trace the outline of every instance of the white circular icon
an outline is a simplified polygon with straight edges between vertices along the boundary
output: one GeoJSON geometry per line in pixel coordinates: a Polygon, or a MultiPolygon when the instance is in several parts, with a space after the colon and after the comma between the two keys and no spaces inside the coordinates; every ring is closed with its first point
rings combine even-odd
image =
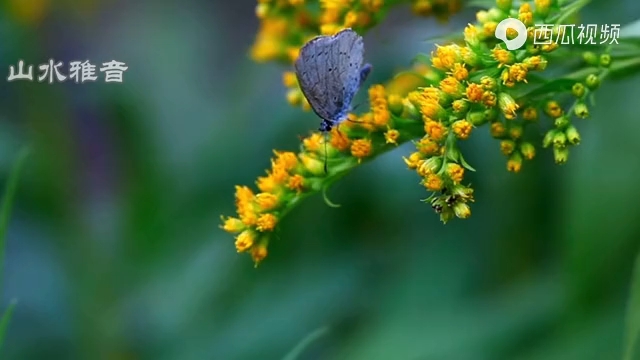
{"type": "Polygon", "coordinates": [[[508,50],[514,50],[518,49],[522,47],[526,41],[527,37],[527,30],[526,26],[522,22],[517,19],[513,18],[506,18],[499,23],[496,28],[495,33],[495,37],[503,41],[505,44],[508,50]],[[511,40],[507,39],[507,29],[511,28],[516,30],[518,34],[516,38],[511,40]]]}

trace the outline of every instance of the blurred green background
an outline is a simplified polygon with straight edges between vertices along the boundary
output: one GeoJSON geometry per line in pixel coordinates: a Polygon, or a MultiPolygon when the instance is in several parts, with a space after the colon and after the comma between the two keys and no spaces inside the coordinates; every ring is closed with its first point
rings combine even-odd
{"type": "MultiPolygon", "coordinates": [[[[407,170],[400,156],[410,153],[410,143],[356,170],[329,191],[329,197],[343,207],[329,209],[318,195],[303,203],[284,220],[279,238],[271,240],[269,257],[255,270],[249,256],[236,254],[232,237],[218,228],[220,214],[234,214],[233,185],[250,184],[267,169],[272,149],[297,150],[299,136],[317,128],[318,118],[287,105],[281,80],[283,65],[252,63],[247,54],[257,30],[253,1],[105,1],[2,0],[0,19],[0,69],[6,72],[0,84],[0,170],[3,184],[20,147],[29,144],[33,150],[21,179],[8,234],[2,309],[15,297],[19,300],[2,349],[1,359],[280,359],[312,331],[328,326],[330,331],[307,348],[300,359],[619,359],[622,353],[625,310],[634,259],[640,239],[638,109],[639,76],[602,85],[591,119],[578,122],[584,143],[572,151],[567,165],[554,166],[551,151],[543,151],[516,176],[507,172],[498,144],[483,127],[465,145],[466,158],[478,171],[469,178],[477,192],[470,219],[442,225],[430,207],[418,200],[428,196],[414,172],[407,170]],[[46,63],[50,57],[60,61],[89,60],[95,64],[117,59],[128,65],[123,84],[7,82],[9,65],[46,63]]],[[[375,67],[370,83],[383,81],[407,65],[416,53],[432,51],[423,38],[459,30],[475,16],[471,9],[458,14],[449,25],[411,16],[408,6],[392,12],[384,23],[365,35],[366,57],[375,67]]],[[[627,23],[640,14],[640,2],[599,0],[582,11],[582,23],[627,23]]]]}

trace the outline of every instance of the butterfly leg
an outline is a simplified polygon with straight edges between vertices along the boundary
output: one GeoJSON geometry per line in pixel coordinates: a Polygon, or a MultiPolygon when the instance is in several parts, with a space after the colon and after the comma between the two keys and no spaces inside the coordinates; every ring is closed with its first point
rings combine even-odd
{"type": "Polygon", "coordinates": [[[332,130],[334,124],[333,122],[329,120],[323,119],[318,130],[325,133],[331,131],[331,128],[332,130]]]}
{"type": "Polygon", "coordinates": [[[367,63],[361,68],[360,73],[360,81],[359,85],[362,85],[366,80],[372,69],[372,65],[367,63]]]}

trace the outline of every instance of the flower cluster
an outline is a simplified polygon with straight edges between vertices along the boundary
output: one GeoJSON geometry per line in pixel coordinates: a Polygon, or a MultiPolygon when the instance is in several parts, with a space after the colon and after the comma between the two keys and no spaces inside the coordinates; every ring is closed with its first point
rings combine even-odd
{"type": "MultiPolygon", "coordinates": [[[[535,158],[537,144],[552,148],[556,163],[566,163],[570,147],[580,143],[580,136],[572,119],[589,117],[587,101],[609,72],[613,59],[607,47],[593,46],[593,52],[578,52],[570,45],[559,45],[554,41],[543,42],[533,24],[553,23],[573,15],[585,2],[577,0],[561,8],[552,0],[523,1],[515,9],[511,0],[497,0],[495,7],[477,13],[477,22],[466,27],[459,41],[437,47],[429,56],[419,56],[411,69],[398,74],[386,84],[372,84],[368,90],[370,110],[362,114],[349,114],[348,120],[327,134],[314,133],[303,139],[299,153],[276,152],[270,170],[257,181],[258,194],[246,187],[236,187],[236,205],[238,216],[224,219],[223,229],[236,235],[236,251],[250,253],[257,265],[266,255],[270,234],[281,219],[305,197],[322,191],[354,167],[404,142],[413,141],[417,150],[403,158],[408,167],[420,176],[422,185],[432,194],[427,200],[444,223],[455,217],[464,219],[471,215],[470,203],[474,201],[473,190],[465,181],[466,172],[475,170],[465,161],[458,143],[467,139],[484,125],[505,156],[507,171],[520,172],[524,161],[535,158]],[[498,22],[509,17],[517,18],[527,26],[527,39],[524,47],[510,51],[494,35],[498,22]],[[532,124],[544,128],[547,134],[541,138],[530,137],[541,131],[524,131],[532,124]]],[[[376,9],[386,9],[392,2],[368,0],[321,1],[320,11],[315,17],[303,1],[259,1],[258,12],[262,25],[253,56],[260,60],[294,60],[300,45],[314,34],[331,34],[349,25],[362,31],[374,23],[376,9]]],[[[438,11],[445,13],[457,10],[457,2],[437,0],[413,0],[413,10],[421,14],[438,11]]],[[[310,108],[299,89],[294,72],[285,72],[283,81],[289,90],[287,97],[290,104],[310,108]]],[[[556,38],[563,30],[557,26],[547,36],[556,38]]],[[[513,38],[518,34],[507,31],[507,38],[513,38]]]]}
{"type": "MultiPolygon", "coordinates": [[[[383,19],[388,9],[392,6],[409,1],[405,0],[322,0],[318,1],[298,0],[259,0],[256,9],[256,14],[260,21],[260,28],[251,51],[253,59],[260,62],[275,61],[291,64],[297,59],[300,48],[309,40],[318,35],[332,35],[345,28],[351,28],[361,34],[383,19]]],[[[412,0],[413,10],[422,16],[434,15],[443,20],[460,9],[460,0],[412,0]]],[[[283,76],[283,82],[287,89],[287,99],[290,104],[301,107],[306,111],[310,110],[310,106],[299,88],[295,74],[288,70],[283,76]]]]}

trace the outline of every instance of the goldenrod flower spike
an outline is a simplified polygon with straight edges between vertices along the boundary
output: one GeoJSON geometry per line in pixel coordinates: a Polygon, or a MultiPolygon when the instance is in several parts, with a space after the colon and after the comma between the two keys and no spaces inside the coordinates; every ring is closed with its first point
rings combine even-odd
{"type": "MultiPolygon", "coordinates": [[[[549,147],[555,162],[560,165],[568,161],[570,149],[583,141],[574,119],[589,117],[588,102],[617,63],[605,45],[593,45],[593,51],[585,52],[552,42],[541,46],[534,44],[534,24],[545,24],[571,15],[582,3],[560,9],[549,0],[522,1],[515,7],[512,0],[496,0],[495,8],[478,11],[475,23],[468,24],[459,36],[464,42],[437,45],[430,55],[419,56],[410,70],[400,72],[385,84],[374,84],[368,88],[369,112],[349,114],[348,120],[325,136],[315,132],[302,139],[299,153],[275,151],[270,170],[256,180],[257,192],[245,186],[236,186],[236,217],[222,217],[221,229],[235,235],[235,250],[250,254],[256,266],[266,257],[268,244],[282,218],[306,197],[321,192],[327,205],[338,207],[325,197],[328,187],[352,169],[405,142],[412,141],[416,151],[401,157],[408,168],[416,173],[430,196],[425,200],[445,223],[455,218],[470,218],[474,191],[467,183],[465,176],[474,169],[464,159],[458,143],[474,136],[490,136],[496,139],[495,151],[504,154],[507,171],[517,173],[536,156],[536,146],[549,147]],[[494,34],[498,24],[509,15],[518,18],[527,28],[527,40],[519,50],[509,50],[494,34]],[[529,136],[541,131],[525,131],[528,126],[544,127],[542,139],[529,136]],[[576,62],[582,60],[585,68],[576,70],[562,67],[576,62]],[[546,69],[551,63],[559,72],[550,75],[546,69]],[[329,166],[328,174],[324,172],[325,160],[329,166]],[[570,99],[569,107],[561,106],[570,99]]],[[[302,44],[320,34],[333,34],[348,26],[361,34],[381,20],[389,8],[403,1],[397,0],[322,0],[319,6],[308,0],[260,0],[255,12],[260,20],[260,29],[251,52],[256,61],[278,61],[291,65],[296,59],[302,44]]],[[[414,13],[444,18],[459,9],[460,1],[410,0],[414,13]]],[[[310,105],[299,89],[295,74],[288,69],[282,76],[287,102],[309,111],[310,105]]],[[[517,35],[507,30],[507,38],[517,35]]]]}

